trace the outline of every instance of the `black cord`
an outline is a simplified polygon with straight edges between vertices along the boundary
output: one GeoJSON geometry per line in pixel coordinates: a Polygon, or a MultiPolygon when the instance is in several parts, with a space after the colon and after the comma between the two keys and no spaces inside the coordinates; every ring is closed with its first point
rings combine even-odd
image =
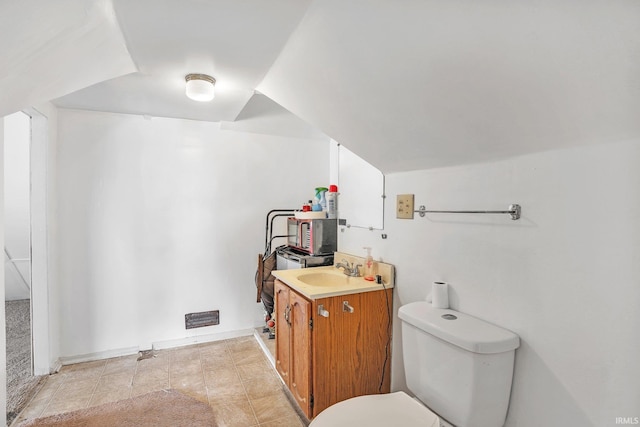
{"type": "Polygon", "coordinates": [[[387,331],[387,342],[385,346],[385,358],[383,363],[381,379],[378,390],[381,394],[385,377],[386,367],[389,357],[390,346],[391,336],[391,309],[388,296],[387,290],[383,281],[380,275],[376,275],[376,279],[378,283],[382,284],[386,300],[388,318],[387,331]]]}

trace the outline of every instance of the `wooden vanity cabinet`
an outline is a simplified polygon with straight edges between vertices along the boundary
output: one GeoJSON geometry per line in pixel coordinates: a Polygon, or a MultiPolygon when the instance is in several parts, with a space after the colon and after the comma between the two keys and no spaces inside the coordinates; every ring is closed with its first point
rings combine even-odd
{"type": "Polygon", "coordinates": [[[389,318],[392,302],[392,289],[359,293],[311,300],[306,298],[280,280],[275,281],[276,331],[276,369],[305,415],[311,419],[324,409],[338,402],[349,398],[367,394],[388,393],[390,389],[391,342],[391,322],[389,318]]]}
{"type": "Polygon", "coordinates": [[[288,387],[299,406],[308,417],[312,409],[311,392],[311,329],[310,325],[311,303],[299,294],[281,282],[276,280],[274,293],[276,317],[276,369],[288,387]]]}

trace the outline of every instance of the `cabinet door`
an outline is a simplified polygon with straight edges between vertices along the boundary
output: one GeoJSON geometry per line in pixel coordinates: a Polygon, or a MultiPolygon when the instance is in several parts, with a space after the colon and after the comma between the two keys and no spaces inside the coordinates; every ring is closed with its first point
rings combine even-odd
{"type": "Polygon", "coordinates": [[[296,401],[308,418],[311,418],[311,333],[311,328],[310,324],[311,316],[311,303],[294,291],[290,291],[291,329],[290,328],[291,339],[290,343],[291,347],[291,353],[290,382],[289,387],[296,401]]]}
{"type": "Polygon", "coordinates": [[[290,364],[290,355],[291,351],[290,344],[290,329],[289,325],[290,317],[290,307],[289,302],[290,288],[278,280],[276,280],[274,290],[276,322],[275,330],[276,332],[276,346],[275,353],[276,369],[286,384],[290,387],[290,378],[289,374],[290,364]]]}
{"type": "Polygon", "coordinates": [[[346,399],[366,394],[388,393],[390,386],[390,326],[388,313],[392,303],[392,290],[388,290],[386,297],[384,291],[376,291],[319,299],[314,302],[329,312],[329,317],[316,316],[314,323],[314,355],[313,359],[314,377],[313,387],[314,395],[314,415],[334,404],[346,399]]]}

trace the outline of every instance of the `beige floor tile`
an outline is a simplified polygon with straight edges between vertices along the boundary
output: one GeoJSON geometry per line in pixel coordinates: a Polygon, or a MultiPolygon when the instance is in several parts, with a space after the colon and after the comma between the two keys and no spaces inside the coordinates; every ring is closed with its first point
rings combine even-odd
{"type": "Polygon", "coordinates": [[[228,350],[226,341],[221,340],[220,341],[216,341],[204,343],[200,344],[197,346],[201,354],[203,353],[216,352],[227,352],[228,350]]]}
{"type": "Polygon", "coordinates": [[[44,385],[40,389],[34,397],[33,400],[49,400],[53,396],[60,386],[62,384],[59,382],[52,382],[46,381],[44,385]]]}
{"type": "Polygon", "coordinates": [[[96,370],[101,371],[107,363],[106,359],[97,361],[84,362],[70,365],[66,365],[61,368],[59,372],[63,374],[65,373],[81,371],[94,371],[96,370]]]}
{"type": "Polygon", "coordinates": [[[231,399],[247,399],[247,395],[244,386],[239,380],[238,382],[226,384],[215,386],[207,386],[207,391],[210,402],[215,403],[222,403],[226,400],[231,399]]]}
{"type": "Polygon", "coordinates": [[[271,366],[266,360],[262,360],[262,361],[250,363],[245,365],[236,366],[240,378],[244,381],[255,379],[263,379],[265,380],[275,375],[275,370],[274,372],[271,366]]]}
{"type": "Polygon", "coordinates": [[[237,382],[240,383],[241,380],[234,366],[230,368],[224,368],[209,370],[204,371],[204,378],[206,386],[223,386],[237,382]]]}
{"type": "Polygon", "coordinates": [[[138,371],[133,378],[133,384],[134,386],[146,384],[151,383],[155,383],[163,381],[169,382],[169,375],[167,371],[160,369],[148,369],[150,370],[138,371]]]}
{"type": "Polygon", "coordinates": [[[177,375],[184,375],[188,376],[196,374],[202,374],[202,367],[199,357],[198,359],[182,360],[172,360],[170,363],[170,367],[169,371],[172,376],[177,375]]]}
{"type": "Polygon", "coordinates": [[[257,399],[253,399],[250,401],[259,422],[262,423],[267,422],[286,417],[297,415],[290,402],[286,397],[283,392],[275,393],[257,399]]]}
{"type": "Polygon", "coordinates": [[[280,418],[270,421],[260,423],[260,427],[305,427],[305,425],[300,419],[297,415],[290,415],[284,418],[280,418]]]}
{"type": "Polygon", "coordinates": [[[96,406],[117,401],[126,399],[130,397],[132,388],[130,387],[122,388],[99,392],[94,393],[89,402],[89,407],[96,406]]]}
{"type": "Polygon", "coordinates": [[[72,398],[66,399],[55,401],[57,400],[52,400],[43,412],[41,416],[45,417],[48,416],[61,413],[69,412],[85,408],[87,405],[91,396],[89,395],[85,395],[72,398]]]}
{"type": "Polygon", "coordinates": [[[48,405],[50,400],[41,399],[43,400],[32,400],[26,408],[22,412],[16,422],[18,424],[23,421],[26,420],[40,417],[48,405]]]}
{"type": "Polygon", "coordinates": [[[67,382],[72,381],[87,379],[95,379],[99,378],[102,374],[103,368],[98,368],[96,369],[88,369],[68,372],[64,373],[59,373],[60,376],[63,377],[63,382],[67,382]]]}
{"type": "Polygon", "coordinates": [[[64,378],[65,381],[90,378],[97,378],[102,374],[106,365],[106,361],[99,361],[97,362],[87,362],[76,365],[63,366],[58,374],[59,375],[64,378]]]}
{"type": "Polygon", "coordinates": [[[164,381],[160,380],[155,382],[150,382],[133,386],[131,390],[131,397],[135,397],[141,395],[156,391],[165,390],[170,388],[168,379],[164,381]]]}
{"type": "Polygon", "coordinates": [[[237,366],[244,365],[257,362],[266,361],[266,358],[263,352],[260,348],[251,348],[242,351],[232,352],[232,358],[234,362],[237,366]]]}
{"type": "Polygon", "coordinates": [[[270,376],[265,379],[255,379],[242,382],[249,398],[250,399],[257,399],[273,393],[277,393],[283,391],[283,383],[275,376],[270,376]]]}
{"type": "Polygon", "coordinates": [[[169,355],[169,359],[172,361],[187,361],[197,359],[200,357],[199,352],[199,348],[196,346],[187,346],[189,347],[184,347],[173,350],[169,355]]]}
{"type": "Polygon", "coordinates": [[[138,384],[134,383],[133,388],[150,388],[154,390],[159,390],[166,389],[170,388],[170,381],[168,378],[162,379],[164,378],[157,378],[153,379],[149,379],[146,381],[138,384]]]}
{"type": "Polygon", "coordinates": [[[257,425],[258,423],[248,399],[229,399],[223,403],[216,402],[211,404],[218,427],[248,427],[257,425]]]}
{"type": "Polygon", "coordinates": [[[260,349],[260,348],[254,336],[248,336],[246,337],[242,337],[227,341],[227,346],[230,352],[234,353],[241,352],[254,349],[260,349]]]}
{"type": "Polygon", "coordinates": [[[252,335],[245,335],[239,337],[231,338],[224,341],[230,346],[233,345],[240,345],[247,342],[255,343],[255,337],[252,335]]]}
{"type": "Polygon", "coordinates": [[[220,426],[255,426],[259,423],[254,408],[258,408],[261,420],[271,426],[298,426],[293,417],[295,413],[284,411],[285,405],[280,399],[282,386],[254,339],[250,336],[195,345],[173,350],[155,351],[155,357],[137,361],[137,355],[126,356],[102,361],[65,366],[60,373],[49,376],[37,395],[23,412],[21,421],[75,410],[128,398],[171,387],[210,405],[214,408],[220,426]],[[269,409],[268,395],[271,399],[270,406],[276,405],[279,410],[269,409]]]}
{"type": "Polygon", "coordinates": [[[217,354],[201,354],[201,363],[203,370],[209,370],[216,369],[224,367],[227,368],[234,368],[234,362],[230,354],[219,355],[217,354]]]}
{"type": "Polygon", "coordinates": [[[169,358],[167,354],[160,354],[150,358],[138,361],[137,366],[137,372],[148,370],[160,369],[168,371],[169,367],[169,358]]]}
{"type": "Polygon", "coordinates": [[[81,378],[69,378],[64,382],[59,385],[58,391],[63,390],[87,390],[91,391],[95,388],[99,381],[100,377],[98,375],[97,377],[81,378]]]}
{"type": "Polygon", "coordinates": [[[129,366],[111,367],[112,368],[107,367],[101,377],[105,375],[127,374],[133,377],[134,375],[137,371],[137,365],[131,365],[133,366],[129,366]]]}
{"type": "Polygon", "coordinates": [[[135,373],[138,362],[137,360],[138,354],[130,356],[125,356],[108,360],[102,375],[107,375],[119,373],[135,373]]]}
{"type": "Polygon", "coordinates": [[[183,389],[196,388],[200,388],[204,389],[205,386],[204,377],[202,373],[186,375],[172,375],[170,379],[170,386],[173,388],[183,389]]]}
{"type": "Polygon", "coordinates": [[[52,374],[47,377],[44,386],[43,384],[43,388],[50,387],[54,387],[58,386],[67,380],[66,379],[65,377],[61,375],[56,373],[57,374],[52,374]]]}
{"type": "Polygon", "coordinates": [[[42,409],[48,405],[52,398],[53,394],[52,395],[44,397],[39,398],[37,394],[34,398],[30,401],[25,409],[31,407],[31,406],[35,407],[39,407],[42,409]]]}
{"type": "MultiPolygon", "coordinates": [[[[93,387],[82,387],[76,388],[69,384],[68,388],[60,388],[55,392],[51,398],[51,402],[59,402],[67,400],[74,400],[79,399],[85,397],[89,398],[92,394],[95,388],[95,384],[93,387]]],[[[97,386],[97,378],[95,383],[97,386]]]]}
{"type": "Polygon", "coordinates": [[[133,373],[128,373],[119,373],[107,375],[103,375],[99,380],[94,392],[97,393],[103,393],[112,391],[120,389],[130,389],[133,384],[133,373]]]}

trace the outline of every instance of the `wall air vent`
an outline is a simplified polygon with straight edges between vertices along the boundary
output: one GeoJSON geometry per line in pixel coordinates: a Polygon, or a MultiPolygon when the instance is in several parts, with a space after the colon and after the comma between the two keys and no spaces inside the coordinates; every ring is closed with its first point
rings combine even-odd
{"type": "Polygon", "coordinates": [[[185,328],[188,329],[198,328],[207,326],[218,325],[219,323],[219,310],[210,311],[185,314],[185,328]]]}

